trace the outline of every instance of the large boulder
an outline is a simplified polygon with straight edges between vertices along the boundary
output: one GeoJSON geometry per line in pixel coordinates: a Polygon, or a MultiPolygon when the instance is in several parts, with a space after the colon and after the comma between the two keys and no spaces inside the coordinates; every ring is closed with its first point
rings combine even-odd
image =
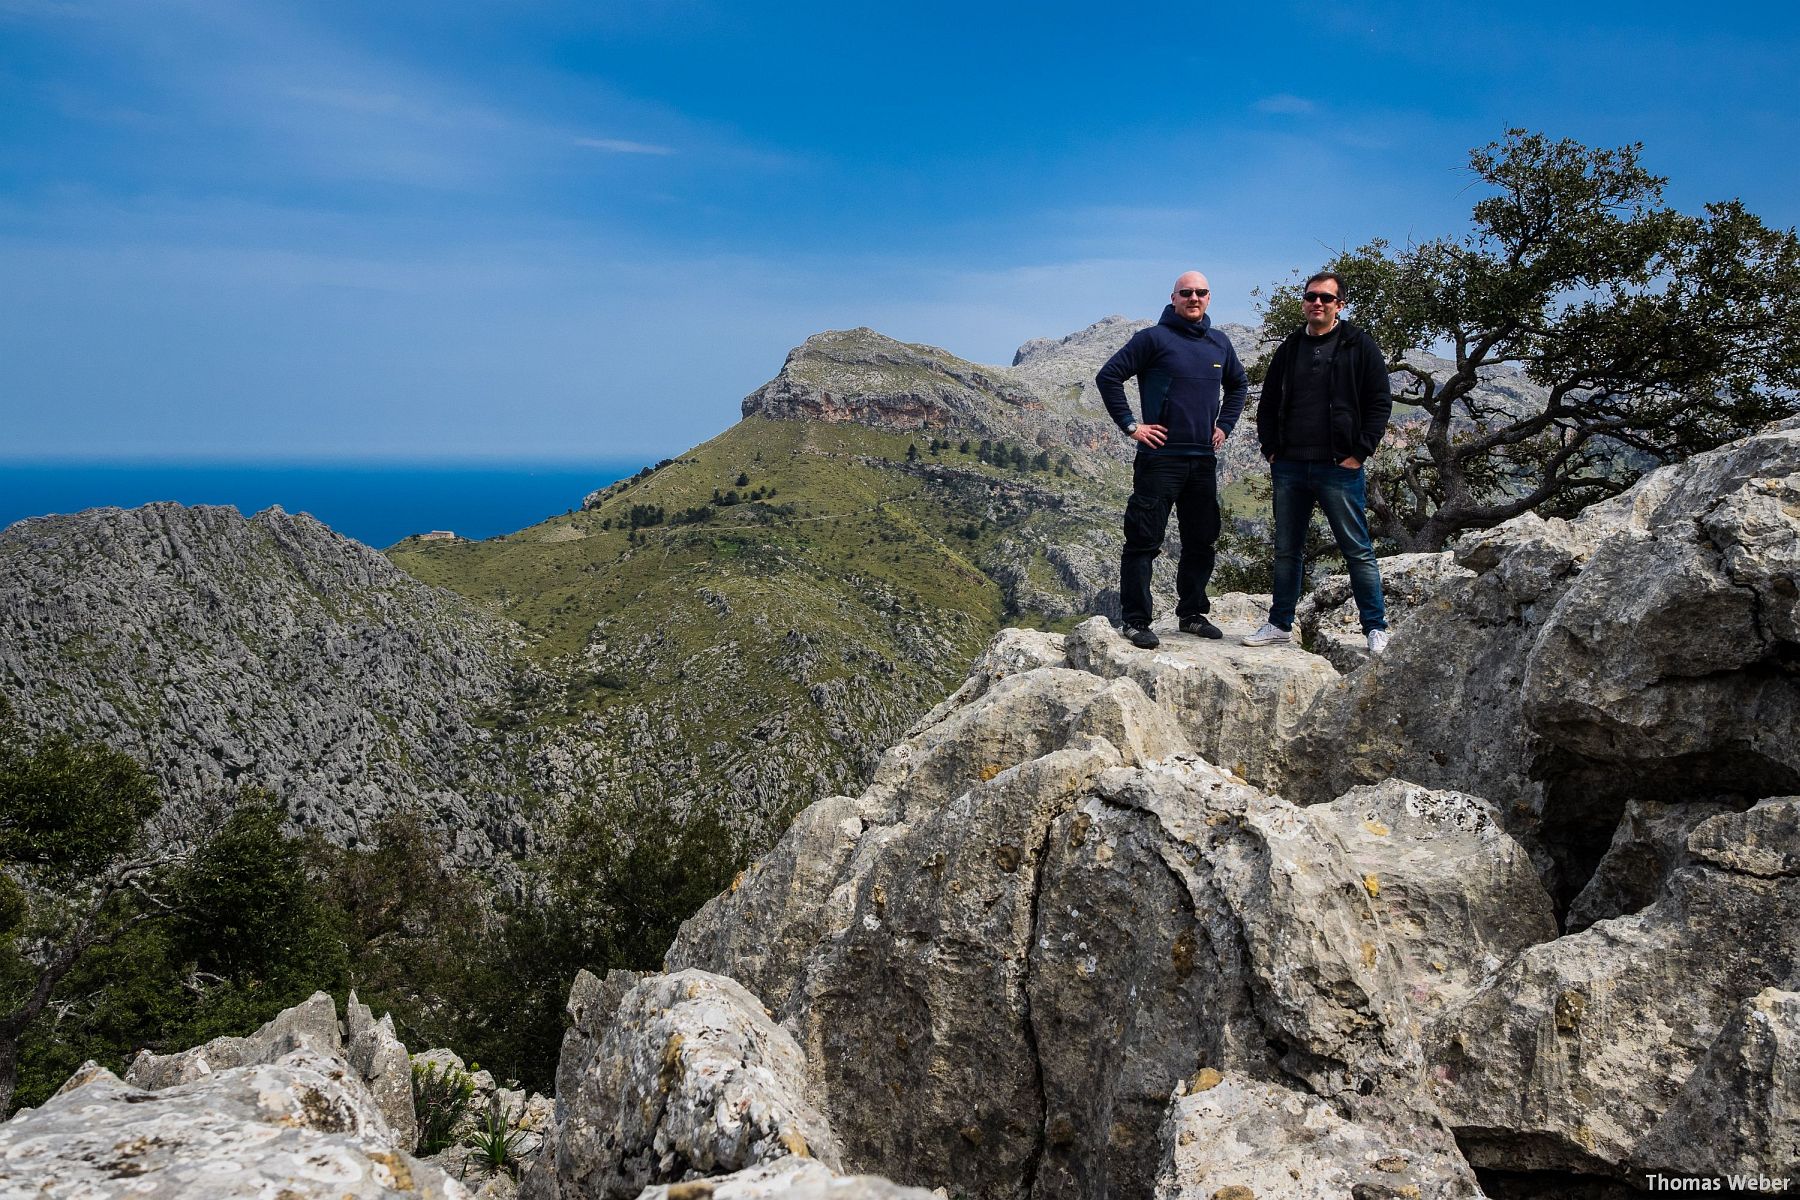
{"type": "Polygon", "coordinates": [[[1702,1176],[1736,1175],[1789,1178],[1800,1163],[1800,991],[1766,988],[1739,1006],[1662,1118],[1638,1144],[1631,1161],[1636,1173],[1702,1176]]]}
{"type": "Polygon", "coordinates": [[[373,1096],[340,1057],[301,1047],[270,1062],[217,1070],[157,1091],[135,1087],[90,1063],[42,1107],[21,1113],[0,1129],[0,1190],[9,1195],[69,1195],[104,1200],[129,1197],[169,1200],[278,1196],[290,1200],[355,1200],[406,1196],[434,1200],[463,1200],[468,1192],[438,1169],[411,1158],[399,1144],[373,1096]]]}
{"type": "Polygon", "coordinates": [[[839,1160],[836,1138],[808,1093],[801,1052],[789,1035],[773,1023],[758,1000],[733,981],[695,970],[645,978],[617,1000],[604,1034],[569,1096],[558,1096],[565,1115],[554,1144],[554,1159],[543,1166],[555,1179],[533,1182],[534,1193],[609,1200],[635,1198],[646,1186],[723,1175],[785,1156],[812,1157],[835,1169],[839,1160]]]}
{"type": "MultiPolygon", "coordinates": [[[[1672,1110],[1706,1104],[1706,1074],[1686,1101],[1683,1091],[1740,1010],[1765,988],[1786,986],[1800,969],[1800,884],[1792,859],[1797,800],[1786,799],[1711,818],[1688,837],[1693,865],[1675,872],[1657,903],[1633,915],[1600,921],[1581,932],[1523,951],[1484,988],[1439,1019],[1426,1035],[1435,1093],[1469,1157],[1477,1166],[1619,1175],[1632,1163],[1657,1167],[1646,1140],[1672,1110]]],[[[1735,1155],[1743,1126],[1727,1121],[1708,1127],[1690,1117],[1684,1160],[1735,1155]]],[[[1734,1056],[1721,1050],[1727,1065],[1711,1068],[1713,1092],[1734,1056]]]]}
{"type": "MultiPolygon", "coordinates": [[[[805,1048],[807,1069],[852,1167],[990,1197],[1147,1195],[1154,1183],[1156,1138],[1173,1086],[1200,1065],[1300,1078],[1327,1101],[1398,1138],[1455,1159],[1455,1147],[1420,1092],[1422,1061],[1395,954],[1365,881],[1328,823],[1188,753],[1179,709],[1150,699],[1134,678],[1041,667],[1001,679],[893,752],[867,795],[813,806],[779,847],[684,927],[668,963],[754,979],[805,1048]],[[1043,726],[1034,736],[1017,726],[1027,717],[1043,726]]],[[[1399,822],[1395,842],[1442,836],[1425,821],[1399,822]]]]}
{"type": "Polygon", "coordinates": [[[1459,792],[1425,789],[1397,779],[1355,789],[1338,800],[1306,810],[1312,823],[1336,836],[1345,848],[1346,862],[1369,894],[1387,944],[1394,950],[1416,1018],[1430,1019],[1481,986],[1524,949],[1558,937],[1553,906],[1527,853],[1503,830],[1488,802],[1459,792]]]}

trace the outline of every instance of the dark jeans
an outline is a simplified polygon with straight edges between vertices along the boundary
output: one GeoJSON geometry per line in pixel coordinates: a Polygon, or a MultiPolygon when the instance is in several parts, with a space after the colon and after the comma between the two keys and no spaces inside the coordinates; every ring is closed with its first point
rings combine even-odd
{"type": "Polygon", "coordinates": [[[1177,570],[1177,619],[1204,614],[1210,609],[1205,590],[1215,565],[1215,543],[1221,528],[1214,456],[1159,456],[1139,455],[1134,462],[1134,488],[1124,516],[1124,546],[1121,558],[1121,615],[1124,626],[1147,627],[1152,623],[1150,584],[1153,560],[1160,554],[1171,505],[1176,510],[1182,549],[1177,570]]]}
{"type": "Polygon", "coordinates": [[[1268,621],[1281,629],[1291,629],[1305,576],[1303,556],[1307,530],[1315,504],[1322,509],[1344,557],[1364,632],[1387,628],[1380,576],[1366,514],[1365,469],[1349,469],[1330,462],[1303,462],[1278,459],[1272,464],[1274,537],[1273,598],[1268,621]]]}

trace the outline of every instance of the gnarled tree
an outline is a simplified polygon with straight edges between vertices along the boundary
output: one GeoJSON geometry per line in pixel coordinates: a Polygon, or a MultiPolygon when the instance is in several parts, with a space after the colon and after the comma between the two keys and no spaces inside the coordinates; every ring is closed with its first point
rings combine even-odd
{"type": "MultiPolygon", "coordinates": [[[[1772,229],[1734,200],[1707,205],[1702,215],[1685,215],[1664,203],[1664,180],[1640,166],[1641,144],[1607,151],[1516,129],[1470,156],[1473,172],[1489,192],[1474,205],[1470,233],[1398,249],[1379,239],[1325,264],[1343,277],[1348,317],[1375,336],[1395,377],[1396,400],[1423,411],[1398,422],[1370,467],[1370,510],[1375,533],[1403,550],[1437,550],[1461,531],[1491,527],[1528,510],[1562,516],[1624,490],[1648,469],[1719,445],[1800,409],[1800,336],[1788,315],[1800,290],[1800,243],[1793,230],[1772,229]],[[1516,373],[1536,389],[1476,388],[1516,373]],[[1447,370],[1424,363],[1427,352],[1449,359],[1447,370]]],[[[1264,314],[1265,333],[1279,338],[1300,324],[1297,288],[1274,295],[1264,314]]]]}

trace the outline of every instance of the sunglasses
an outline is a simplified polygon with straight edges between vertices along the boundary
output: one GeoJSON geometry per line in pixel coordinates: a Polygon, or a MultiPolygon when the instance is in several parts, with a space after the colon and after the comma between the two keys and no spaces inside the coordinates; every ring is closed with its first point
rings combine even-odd
{"type": "Polygon", "coordinates": [[[1334,294],[1312,291],[1308,291],[1303,294],[1303,299],[1308,302],[1314,302],[1323,304],[1336,303],[1340,302],[1340,297],[1334,294]]]}
{"type": "Polygon", "coordinates": [[[1209,289],[1203,288],[1184,288],[1177,290],[1176,295],[1182,298],[1206,298],[1209,294],[1209,289]]]}

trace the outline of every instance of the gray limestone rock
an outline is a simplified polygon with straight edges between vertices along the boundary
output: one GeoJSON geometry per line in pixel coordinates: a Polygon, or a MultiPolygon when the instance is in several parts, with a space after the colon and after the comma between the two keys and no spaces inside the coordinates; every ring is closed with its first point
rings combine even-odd
{"type": "Polygon", "coordinates": [[[562,1195],[611,1200],[635,1197],[646,1185],[720,1175],[785,1156],[812,1157],[835,1169],[840,1155],[831,1128],[807,1095],[803,1056],[791,1037],[773,1023],[755,997],[731,980],[692,970],[645,979],[621,998],[609,1026],[571,1097],[559,1098],[566,1114],[555,1143],[555,1176],[562,1195]]]}
{"type": "Polygon", "coordinates": [[[1739,1005],[1659,1122],[1636,1146],[1631,1164],[1635,1173],[1718,1177],[1733,1174],[1793,1178],[1800,1163],[1800,992],[1767,987],[1739,1005]]]}
{"type": "Polygon", "coordinates": [[[404,1153],[371,1095],[341,1058],[303,1047],[267,1063],[223,1069],[158,1091],[138,1089],[95,1067],[84,1068],[56,1097],[0,1126],[0,1196],[148,1197],[169,1200],[278,1196],[295,1200],[355,1200],[407,1196],[441,1200],[460,1200],[469,1194],[443,1172],[404,1153]]]}
{"type": "Polygon", "coordinates": [[[1731,809],[1719,802],[1661,803],[1654,801],[1627,800],[1608,849],[1589,880],[1570,905],[1565,924],[1568,932],[1577,932],[1600,920],[1634,913],[1654,902],[1672,873],[1690,862],[1686,840],[1695,827],[1714,816],[1731,809]]]}
{"type": "Polygon", "coordinates": [[[878,1176],[840,1176],[815,1160],[788,1157],[715,1178],[684,1183],[655,1185],[644,1190],[637,1200],[942,1200],[941,1194],[914,1187],[902,1187],[878,1176]]]}
{"type": "Polygon", "coordinates": [[[344,1028],[344,1051],[346,1059],[364,1080],[394,1134],[397,1145],[409,1149],[416,1144],[418,1137],[417,1120],[412,1092],[410,1059],[405,1046],[397,1039],[391,1014],[385,1014],[378,1022],[368,1007],[360,1002],[353,990],[347,998],[344,1028]]]}
{"type": "Polygon", "coordinates": [[[1800,685],[1791,670],[1794,558],[1800,551],[1800,507],[1789,499],[1800,484],[1799,417],[1647,476],[1629,491],[1566,521],[1525,516],[1464,540],[1455,554],[1473,577],[1448,579],[1430,601],[1413,612],[1386,655],[1317,703],[1281,749],[1283,794],[1314,802],[1392,776],[1486,796],[1527,844],[1540,837],[1560,865],[1555,890],[1570,899],[1603,856],[1626,800],[1683,802],[1735,793],[1750,798],[1791,793],[1800,786],[1800,685]]]}
{"type": "MultiPolygon", "coordinates": [[[[1340,673],[1349,674],[1368,658],[1365,635],[1347,574],[1333,574],[1303,597],[1295,610],[1295,624],[1309,649],[1327,659],[1340,673]]],[[[1388,556],[1380,560],[1384,604],[1390,630],[1403,630],[1408,613],[1433,601],[1447,581],[1472,576],[1472,572],[1456,563],[1449,553],[1419,553],[1388,556]]]]}
{"type": "Polygon", "coordinates": [[[475,717],[505,702],[514,681],[513,629],[450,592],[424,585],[369,548],[337,534],[309,516],[271,508],[246,519],[230,508],[159,503],[130,510],[112,508],[20,521],[0,532],[0,682],[30,730],[75,729],[133,755],[158,777],[171,798],[170,815],[194,821],[214,797],[242,785],[257,784],[281,797],[293,819],[341,844],[366,838],[380,818],[415,808],[436,824],[455,860],[486,861],[524,835],[513,773],[475,717]]]}
{"type": "MultiPolygon", "coordinates": [[[[1701,864],[1675,872],[1657,903],[1633,915],[1600,921],[1581,932],[1523,951],[1484,988],[1431,1025],[1426,1037],[1436,1097],[1474,1165],[1515,1170],[1559,1170],[1604,1175],[1621,1173],[1641,1141],[1667,1114],[1733,1013],[1765,987],[1780,986],[1800,969],[1800,887],[1792,877],[1772,879],[1701,864]]],[[[1748,814],[1728,814],[1700,827],[1737,820],[1748,814]]]]}
{"type": "Polygon", "coordinates": [[[1793,880],[1800,877],[1800,796],[1765,799],[1747,811],[1719,814],[1696,826],[1687,839],[1687,851],[1695,860],[1735,872],[1760,878],[1793,880]]]}
{"type": "Polygon", "coordinates": [[[732,963],[732,977],[779,1012],[784,1007],[799,976],[804,958],[832,927],[832,897],[868,827],[869,806],[846,797],[833,797],[813,804],[799,814],[778,843],[741,873],[730,888],[711,900],[683,925],[663,964],[669,972],[714,963],[732,963]]]}
{"type": "MultiPolygon", "coordinates": [[[[344,1047],[334,1001],[327,993],[317,992],[301,1004],[283,1011],[248,1037],[218,1037],[204,1045],[164,1057],[141,1050],[127,1071],[125,1081],[139,1088],[158,1090],[188,1083],[224,1069],[270,1063],[302,1048],[329,1055],[342,1053],[344,1047]]],[[[409,1091],[406,1110],[412,1109],[409,1091]]]]}
{"type": "Polygon", "coordinates": [[[1490,805],[1479,798],[1452,791],[1434,791],[1392,779],[1380,785],[1356,788],[1334,802],[1307,809],[1309,819],[1343,843],[1349,868],[1361,878],[1386,941],[1396,953],[1415,1020],[1429,1020],[1470,994],[1525,948],[1554,940],[1559,934],[1550,898],[1525,850],[1501,828],[1490,805]]]}
{"type": "Polygon", "coordinates": [[[1453,1154],[1427,1152],[1394,1131],[1346,1118],[1323,1100],[1281,1085],[1248,1078],[1239,1073],[1205,1070],[1178,1091],[1160,1135],[1161,1163],[1154,1190],[1154,1200],[1238,1200],[1277,1196],[1287,1200],[1476,1200],[1483,1195],[1466,1163],[1453,1154]]]}
{"type": "Polygon", "coordinates": [[[1199,755],[1263,787],[1277,773],[1275,755],[1283,740],[1312,705],[1316,697],[1339,683],[1337,672],[1323,659],[1294,646],[1249,648],[1234,639],[1210,640],[1184,636],[1168,639],[1156,650],[1141,650],[1124,641],[1103,618],[1083,622],[1067,638],[1070,665],[1109,678],[1126,677],[1134,680],[1153,701],[1173,715],[1199,755]]]}

